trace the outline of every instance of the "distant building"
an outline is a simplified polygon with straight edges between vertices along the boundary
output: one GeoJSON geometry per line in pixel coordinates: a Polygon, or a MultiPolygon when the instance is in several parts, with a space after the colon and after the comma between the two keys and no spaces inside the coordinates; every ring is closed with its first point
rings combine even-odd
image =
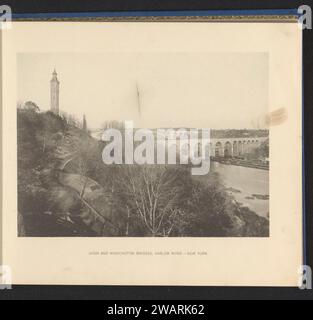
{"type": "Polygon", "coordinates": [[[57,74],[55,69],[52,75],[52,78],[50,82],[50,86],[51,92],[50,90],[51,98],[51,110],[54,114],[59,115],[59,85],[60,83],[58,79],[57,78],[57,74]]]}

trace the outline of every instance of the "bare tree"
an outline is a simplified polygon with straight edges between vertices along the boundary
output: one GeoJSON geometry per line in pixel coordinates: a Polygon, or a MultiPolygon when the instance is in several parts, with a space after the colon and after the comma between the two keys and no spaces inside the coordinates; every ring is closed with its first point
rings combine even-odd
{"type": "MultiPolygon", "coordinates": [[[[166,165],[158,166],[133,166],[125,166],[121,167],[122,174],[118,175],[116,181],[125,196],[127,200],[127,213],[130,207],[134,214],[138,215],[144,226],[151,236],[169,236],[176,225],[179,224],[179,217],[181,210],[179,207],[179,203],[184,190],[184,184],[179,182],[182,176],[182,171],[166,165]]],[[[127,223],[127,231],[129,226],[127,223]]]]}

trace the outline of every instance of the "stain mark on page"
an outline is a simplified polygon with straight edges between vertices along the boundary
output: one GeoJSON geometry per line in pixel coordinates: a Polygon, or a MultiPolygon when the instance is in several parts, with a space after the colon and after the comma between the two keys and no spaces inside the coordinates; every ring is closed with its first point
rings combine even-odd
{"type": "Polygon", "coordinates": [[[285,122],[288,118],[288,113],[286,109],[285,108],[281,108],[267,114],[265,117],[264,122],[265,120],[265,126],[269,128],[270,127],[280,125],[285,122]]]}

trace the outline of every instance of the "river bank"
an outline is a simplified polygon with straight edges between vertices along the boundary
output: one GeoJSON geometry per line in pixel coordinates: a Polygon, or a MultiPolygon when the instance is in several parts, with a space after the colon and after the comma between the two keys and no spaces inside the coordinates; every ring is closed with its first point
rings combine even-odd
{"type": "Polygon", "coordinates": [[[227,191],[235,200],[238,204],[247,207],[261,217],[269,218],[269,171],[257,168],[245,167],[225,164],[213,161],[211,164],[211,171],[218,173],[221,180],[227,191]]]}
{"type": "Polygon", "coordinates": [[[252,168],[256,169],[267,170],[268,172],[269,168],[269,164],[259,162],[255,161],[250,161],[241,159],[233,158],[223,158],[213,157],[211,159],[213,162],[217,162],[223,164],[237,166],[252,168]]]}

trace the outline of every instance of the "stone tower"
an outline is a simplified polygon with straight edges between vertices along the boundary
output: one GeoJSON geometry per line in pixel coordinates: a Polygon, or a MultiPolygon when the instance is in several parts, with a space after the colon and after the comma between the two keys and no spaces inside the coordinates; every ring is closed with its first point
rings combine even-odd
{"type": "Polygon", "coordinates": [[[51,110],[54,114],[59,115],[59,85],[60,83],[58,79],[57,78],[57,74],[55,69],[52,75],[52,78],[50,82],[51,96],[51,110]]]}
{"type": "Polygon", "coordinates": [[[86,116],[84,114],[83,119],[83,130],[87,132],[88,131],[87,124],[86,116]]]}

